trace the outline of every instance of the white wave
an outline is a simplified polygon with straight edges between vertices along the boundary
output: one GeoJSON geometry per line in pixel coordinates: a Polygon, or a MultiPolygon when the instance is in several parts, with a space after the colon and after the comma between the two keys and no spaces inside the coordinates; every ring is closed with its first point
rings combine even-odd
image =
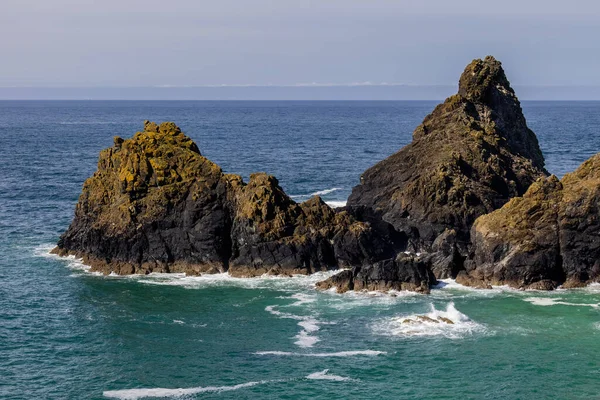
{"type": "Polygon", "coordinates": [[[574,303],[562,301],[562,298],[533,297],[523,298],[523,300],[535,305],[540,306],[566,305],[569,306],[582,306],[596,308],[600,308],[600,303],[574,303]]]}
{"type": "Polygon", "coordinates": [[[230,386],[218,386],[183,388],[172,389],[164,388],[146,388],[134,389],[116,390],[104,391],[103,394],[105,397],[126,400],[132,400],[150,397],[178,397],[202,393],[232,391],[267,383],[270,381],[258,381],[256,382],[251,382],[230,386]]]}
{"type": "Polygon", "coordinates": [[[345,207],[347,203],[347,201],[326,201],[324,202],[332,208],[336,208],[345,207]]]}
{"type": "Polygon", "coordinates": [[[335,187],[333,188],[316,191],[308,194],[306,194],[290,195],[289,197],[296,199],[313,197],[314,196],[320,196],[329,194],[342,189],[343,188],[335,187]]]}
{"type": "Polygon", "coordinates": [[[57,246],[54,244],[43,244],[35,247],[33,250],[34,257],[42,257],[55,260],[60,261],[66,262],[67,267],[72,270],[86,272],[95,275],[99,276],[103,274],[97,272],[90,272],[91,267],[83,263],[82,259],[76,257],[72,255],[64,256],[65,257],[50,253],[57,246]]]}
{"type": "Polygon", "coordinates": [[[181,320],[173,320],[173,324],[174,323],[182,325],[186,323],[185,322],[181,320]]]}
{"type": "Polygon", "coordinates": [[[57,246],[56,245],[51,243],[46,243],[37,246],[33,248],[33,252],[34,256],[41,257],[57,259],[55,258],[61,258],[60,256],[50,253],[53,248],[57,246]]]}
{"type": "Polygon", "coordinates": [[[316,343],[320,341],[320,339],[316,336],[311,336],[308,331],[301,330],[295,337],[297,340],[293,343],[296,345],[303,348],[308,348],[313,347],[316,343]]]}
{"type": "Polygon", "coordinates": [[[592,282],[586,286],[586,289],[588,289],[592,291],[599,291],[600,289],[600,283],[598,282],[592,282]]]}
{"type": "Polygon", "coordinates": [[[291,304],[284,306],[272,305],[265,307],[265,311],[266,311],[280,318],[293,319],[299,321],[297,324],[303,329],[295,336],[296,341],[294,342],[297,346],[305,348],[312,347],[321,340],[317,336],[312,335],[320,329],[319,324],[322,323],[312,316],[304,316],[283,312],[276,309],[278,307],[297,307],[312,303],[316,301],[316,296],[302,293],[297,293],[288,298],[296,299],[297,301],[291,304]]]}
{"type": "Polygon", "coordinates": [[[306,376],[306,379],[317,380],[322,380],[343,381],[347,381],[352,379],[348,377],[344,377],[336,375],[329,374],[329,369],[325,369],[324,371],[318,372],[313,373],[306,376]]]}
{"type": "Polygon", "coordinates": [[[320,323],[316,320],[312,318],[308,318],[298,323],[298,325],[302,327],[305,332],[309,333],[317,331],[321,328],[316,324],[320,323]]]}
{"type": "Polygon", "coordinates": [[[388,353],[384,351],[368,350],[357,350],[355,351],[346,351],[326,353],[301,353],[295,352],[273,351],[262,351],[253,353],[256,355],[265,355],[284,356],[307,357],[342,357],[365,356],[374,356],[386,354],[388,353]]]}
{"type": "Polygon", "coordinates": [[[292,294],[291,298],[298,300],[298,301],[289,305],[290,306],[301,306],[310,303],[314,303],[316,300],[316,296],[303,293],[297,293],[293,295],[292,294]]]}
{"type": "Polygon", "coordinates": [[[452,339],[459,339],[471,334],[486,332],[486,327],[473,321],[466,315],[457,310],[452,302],[447,305],[446,310],[438,310],[432,305],[429,313],[425,314],[417,314],[405,315],[384,320],[373,325],[373,331],[378,334],[389,336],[399,336],[403,337],[422,336],[441,336],[452,339]]]}
{"type": "Polygon", "coordinates": [[[310,194],[310,196],[319,196],[328,194],[342,189],[343,188],[334,187],[334,188],[317,191],[310,194]]]}
{"type": "Polygon", "coordinates": [[[179,286],[189,289],[202,289],[214,287],[240,287],[250,289],[268,289],[289,291],[302,290],[313,290],[317,282],[324,280],[339,272],[338,270],[316,272],[310,275],[279,276],[265,275],[249,278],[232,277],[228,273],[208,274],[197,276],[188,276],[183,273],[153,273],[146,275],[137,274],[129,275],[118,275],[114,274],[104,275],[99,272],[91,272],[89,266],[83,264],[82,260],[71,256],[63,257],[46,253],[45,257],[52,258],[57,260],[68,261],[67,266],[71,269],[83,271],[96,276],[100,276],[106,279],[115,279],[136,281],[143,284],[173,286],[179,286]]]}

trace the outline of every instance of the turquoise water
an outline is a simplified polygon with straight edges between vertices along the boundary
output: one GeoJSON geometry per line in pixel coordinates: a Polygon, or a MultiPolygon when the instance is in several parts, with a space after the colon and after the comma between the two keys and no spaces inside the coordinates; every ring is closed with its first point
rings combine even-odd
{"type": "MultiPolygon", "coordinates": [[[[77,260],[52,257],[47,252],[70,221],[83,180],[94,171],[98,151],[112,143],[112,135],[131,136],[143,119],[176,120],[198,143],[201,151],[228,171],[246,175],[260,169],[276,174],[286,190],[300,200],[319,190],[329,202],[344,201],[362,170],[408,143],[413,128],[433,107],[435,102],[231,102],[0,102],[0,234],[0,398],[21,399],[54,398],[232,398],[330,399],[371,398],[589,399],[599,397],[600,285],[573,291],[521,292],[500,288],[488,291],[465,289],[448,280],[428,296],[405,293],[387,295],[316,292],[312,285],[323,277],[235,279],[222,275],[195,278],[176,275],[156,275],[144,277],[106,277],[89,274],[77,260]],[[438,317],[449,318],[453,325],[438,321],[438,317]],[[417,319],[424,314],[438,322],[417,319]]],[[[525,103],[524,108],[530,125],[538,135],[550,171],[562,176],[600,148],[600,103],[525,103]]]]}

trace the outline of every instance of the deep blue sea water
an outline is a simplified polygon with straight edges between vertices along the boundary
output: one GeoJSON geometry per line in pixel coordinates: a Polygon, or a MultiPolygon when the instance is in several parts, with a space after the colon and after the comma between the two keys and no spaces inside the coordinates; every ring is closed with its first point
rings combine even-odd
{"type": "MultiPolygon", "coordinates": [[[[300,201],[319,191],[328,202],[344,202],[363,170],[409,143],[412,131],[438,102],[20,102],[0,101],[0,399],[59,399],[171,397],[195,398],[340,399],[356,398],[407,399],[581,399],[600,398],[600,285],[573,291],[521,292],[500,288],[488,291],[470,290],[449,282],[428,296],[400,293],[393,295],[320,293],[312,288],[321,277],[235,279],[222,275],[194,278],[177,275],[153,275],[145,277],[107,277],[88,274],[77,260],[50,257],[47,253],[70,222],[83,181],[95,171],[98,151],[111,145],[113,135],[128,137],[142,128],[143,120],[173,120],[198,143],[202,153],[227,171],[247,177],[251,172],[265,171],[276,175],[287,192],[300,201]],[[449,317],[455,324],[403,324],[402,320],[424,314],[449,317]]],[[[600,102],[523,102],[528,124],[537,134],[550,172],[562,176],[600,149],[600,102]]]]}

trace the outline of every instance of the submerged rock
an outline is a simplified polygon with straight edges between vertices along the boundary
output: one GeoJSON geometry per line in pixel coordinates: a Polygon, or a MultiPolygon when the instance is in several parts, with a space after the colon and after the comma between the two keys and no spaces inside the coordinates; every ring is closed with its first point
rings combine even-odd
{"type": "Polygon", "coordinates": [[[500,209],[477,219],[472,229],[473,245],[473,257],[466,264],[468,276],[492,284],[506,284],[521,288],[548,290],[560,284],[564,287],[577,287],[600,279],[600,153],[583,163],[575,172],[568,174],[560,181],[554,176],[536,181],[523,196],[513,199],[500,209]]]}
{"type": "Polygon", "coordinates": [[[535,135],[527,126],[518,100],[505,75],[500,62],[489,56],[482,60],[475,60],[468,65],[460,78],[458,94],[452,96],[434,109],[413,132],[413,141],[398,152],[365,171],[361,177],[361,183],[354,188],[348,202],[348,207],[360,219],[366,220],[394,242],[398,251],[437,253],[431,260],[437,277],[455,277],[462,267],[462,260],[468,252],[471,227],[476,218],[500,207],[513,197],[522,195],[535,180],[546,175],[544,160],[535,135]]]}
{"type": "Polygon", "coordinates": [[[96,271],[121,274],[160,272],[183,272],[197,274],[229,271],[233,276],[254,276],[266,273],[277,274],[309,273],[321,270],[360,265],[393,256],[391,246],[372,231],[368,223],[360,222],[346,212],[335,212],[318,197],[298,205],[285,194],[274,177],[263,173],[251,175],[247,185],[239,175],[226,174],[214,163],[202,156],[196,144],[173,123],[167,122],[159,125],[146,121],[143,130],[130,139],[115,138],[114,146],[101,152],[97,171],[84,184],[71,225],[61,237],[54,252],[62,255],[73,254],[80,256],[96,271]]]}

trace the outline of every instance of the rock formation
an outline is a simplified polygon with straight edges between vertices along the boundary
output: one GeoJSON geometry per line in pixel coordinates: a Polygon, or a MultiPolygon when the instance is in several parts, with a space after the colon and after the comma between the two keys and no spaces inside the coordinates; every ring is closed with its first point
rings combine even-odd
{"type": "Polygon", "coordinates": [[[285,194],[274,177],[263,173],[252,174],[247,185],[239,175],[226,174],[215,164],[202,156],[196,144],[173,123],[156,124],[146,121],[143,130],[127,141],[115,136],[114,146],[100,152],[97,171],[85,183],[75,211],[75,217],[68,229],[61,237],[54,252],[62,255],[73,254],[80,256],[96,271],[121,274],[160,272],[184,272],[191,274],[228,271],[234,276],[253,276],[265,273],[292,274],[367,264],[394,256],[390,244],[370,228],[369,224],[357,221],[345,211],[335,212],[318,197],[298,205],[285,194]]]}
{"type": "Polygon", "coordinates": [[[473,247],[473,258],[466,263],[466,271],[457,279],[462,283],[474,285],[505,284],[520,288],[551,289],[562,283],[564,287],[577,287],[599,279],[600,270],[600,153],[583,163],[575,172],[568,174],[560,181],[554,176],[536,181],[523,196],[513,199],[500,209],[477,219],[472,229],[473,247]]]}
{"type": "Polygon", "coordinates": [[[127,140],[115,137],[114,146],[101,152],[96,173],[85,182],[71,225],[61,237],[54,253],[80,255],[94,270],[122,274],[160,272],[210,273],[227,271],[234,276],[307,273],[338,268],[349,268],[317,285],[321,289],[354,290],[412,290],[426,293],[438,278],[453,277],[466,284],[483,287],[502,282],[521,287],[549,288],[566,281],[573,285],[593,279],[600,273],[596,234],[597,196],[595,186],[595,158],[560,183],[555,177],[545,178],[544,160],[534,133],[527,127],[520,104],[499,63],[492,56],[469,64],[460,78],[458,92],[436,107],[414,131],[412,143],[366,171],[353,191],[346,208],[333,210],[317,196],[299,205],[284,193],[275,177],[262,173],[252,174],[247,184],[237,175],[224,173],[218,166],[202,156],[196,144],[174,124],[145,122],[144,131],[127,140]]]}
{"type": "Polygon", "coordinates": [[[360,184],[354,188],[347,205],[357,217],[367,221],[393,239],[397,250],[428,253],[437,278],[455,276],[462,267],[462,260],[468,252],[470,229],[476,218],[500,207],[513,197],[522,195],[536,179],[545,175],[544,160],[535,135],[527,126],[518,100],[505,75],[500,62],[489,56],[482,60],[475,60],[468,65],[460,78],[458,94],[451,96],[435,108],[414,131],[412,142],[393,155],[375,165],[363,173],[360,184]]]}

